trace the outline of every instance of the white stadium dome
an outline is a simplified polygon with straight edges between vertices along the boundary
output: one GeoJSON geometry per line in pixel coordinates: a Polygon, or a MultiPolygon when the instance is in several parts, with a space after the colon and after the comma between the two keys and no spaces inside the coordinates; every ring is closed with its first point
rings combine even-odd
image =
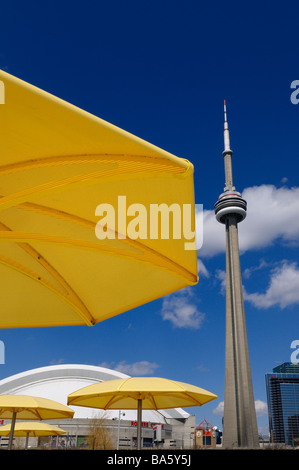
{"type": "MultiPolygon", "coordinates": [[[[63,404],[67,405],[67,396],[71,393],[81,388],[100,381],[124,378],[128,378],[129,376],[118,371],[96,366],[75,364],[66,364],[43,367],[23,372],[4,379],[0,380],[0,394],[8,394],[36,396],[51,399],[63,404]]],[[[142,414],[143,421],[162,423],[166,423],[165,419],[186,419],[191,415],[180,408],[175,409],[154,411],[144,410],[142,414]]],[[[71,408],[75,411],[74,418],[91,419],[100,415],[101,411],[93,408],[89,408],[72,406],[71,408]]],[[[137,420],[137,412],[130,410],[124,410],[125,415],[122,419],[129,420],[137,420]]],[[[105,417],[109,419],[118,418],[120,413],[116,410],[106,410],[105,417]]]]}

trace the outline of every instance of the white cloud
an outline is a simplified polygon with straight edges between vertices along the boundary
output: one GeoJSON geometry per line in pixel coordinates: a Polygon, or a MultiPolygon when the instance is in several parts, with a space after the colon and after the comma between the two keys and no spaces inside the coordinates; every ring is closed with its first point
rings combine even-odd
{"type": "MultiPolygon", "coordinates": [[[[247,202],[247,216],[245,220],[239,224],[239,237],[240,251],[256,250],[261,249],[274,244],[278,240],[288,244],[298,244],[299,232],[299,187],[288,188],[286,187],[277,188],[272,185],[262,185],[246,188],[243,192],[242,196],[247,202]]],[[[225,251],[225,229],[223,225],[218,223],[215,218],[214,211],[206,210],[203,214],[203,246],[198,251],[200,257],[210,257],[216,255],[225,251]]]]}
{"type": "Polygon", "coordinates": [[[223,402],[219,402],[217,406],[213,411],[213,415],[214,414],[218,416],[223,416],[224,414],[224,402],[222,401],[223,402]]]}
{"type": "Polygon", "coordinates": [[[215,274],[216,280],[217,278],[220,282],[221,286],[221,293],[224,294],[226,293],[226,271],[218,269],[215,274]]]}
{"type": "Polygon", "coordinates": [[[255,266],[245,269],[243,273],[243,277],[246,279],[248,279],[250,278],[252,273],[263,269],[267,267],[269,267],[269,263],[268,263],[262,259],[259,264],[260,265],[255,266]]]}
{"type": "Polygon", "coordinates": [[[169,295],[163,298],[163,301],[161,313],[163,320],[169,320],[175,327],[184,328],[199,329],[204,319],[205,315],[198,310],[195,300],[191,291],[188,287],[175,293],[169,295]]]}
{"type": "Polygon", "coordinates": [[[57,365],[65,363],[65,359],[64,358],[60,358],[60,359],[50,361],[49,364],[52,365],[57,365]]]}
{"type": "Polygon", "coordinates": [[[201,372],[206,372],[210,370],[204,366],[202,364],[198,366],[197,365],[196,370],[197,370],[201,372]]]}
{"type": "Polygon", "coordinates": [[[256,416],[259,417],[260,417],[268,413],[268,407],[266,403],[260,400],[256,400],[255,403],[256,416]]]}
{"type": "MultiPolygon", "coordinates": [[[[260,400],[256,400],[255,402],[255,406],[256,414],[257,418],[267,414],[268,410],[267,404],[264,402],[260,400]]],[[[224,414],[224,401],[220,402],[219,403],[215,409],[213,411],[214,414],[219,416],[223,416],[224,414]]]]}
{"type": "Polygon", "coordinates": [[[197,261],[197,265],[198,275],[203,277],[208,278],[210,275],[206,267],[202,261],[198,257],[197,261]]]}
{"type": "Polygon", "coordinates": [[[255,307],[260,308],[268,308],[278,304],[282,309],[290,305],[299,303],[299,270],[296,263],[290,263],[285,261],[279,266],[272,270],[269,285],[265,293],[247,293],[244,288],[244,299],[254,304],[255,307]]]}
{"type": "Polygon", "coordinates": [[[240,250],[257,249],[273,244],[275,240],[281,239],[285,243],[297,243],[299,232],[299,188],[287,188],[285,187],[279,188],[269,185],[264,185],[245,189],[242,196],[247,200],[248,206],[248,216],[240,226],[240,250]]]}
{"type": "MultiPolygon", "coordinates": [[[[214,256],[225,251],[225,230],[223,225],[217,222],[215,216],[214,211],[204,210],[203,215],[203,221],[202,225],[203,235],[203,240],[202,247],[198,250],[198,254],[201,258],[214,256]]],[[[200,234],[195,237],[199,238],[200,234]]]]}
{"type": "Polygon", "coordinates": [[[115,370],[117,370],[123,373],[133,376],[137,376],[152,375],[154,372],[159,366],[158,364],[149,362],[150,361],[141,361],[130,364],[128,364],[124,361],[121,361],[116,367],[115,365],[115,370]]]}
{"type": "Polygon", "coordinates": [[[109,368],[121,372],[130,376],[139,376],[152,375],[156,369],[160,367],[158,364],[147,361],[141,361],[130,364],[126,363],[126,361],[122,361],[116,364],[115,362],[109,363],[104,362],[98,365],[101,367],[109,368]]]}

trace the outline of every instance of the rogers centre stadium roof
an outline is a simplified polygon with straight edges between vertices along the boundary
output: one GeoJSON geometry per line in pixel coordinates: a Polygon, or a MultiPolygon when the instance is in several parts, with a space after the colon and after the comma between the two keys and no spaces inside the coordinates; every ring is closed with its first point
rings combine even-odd
{"type": "MultiPolygon", "coordinates": [[[[130,377],[118,371],[96,366],[72,364],[61,365],[49,366],[30,370],[11,376],[0,381],[0,394],[31,395],[51,399],[63,404],[67,404],[67,395],[81,388],[100,381],[117,379],[130,377]]],[[[190,416],[187,412],[179,408],[174,409],[156,411],[144,410],[142,416],[143,421],[154,422],[165,422],[164,418],[168,419],[172,418],[181,419],[190,416]]],[[[75,411],[74,418],[94,418],[100,414],[101,410],[89,408],[70,406],[75,411]]],[[[121,417],[126,420],[136,420],[137,415],[136,411],[128,410],[124,410],[125,416],[121,417]]],[[[108,410],[104,414],[109,420],[118,416],[118,411],[108,410]]]]}

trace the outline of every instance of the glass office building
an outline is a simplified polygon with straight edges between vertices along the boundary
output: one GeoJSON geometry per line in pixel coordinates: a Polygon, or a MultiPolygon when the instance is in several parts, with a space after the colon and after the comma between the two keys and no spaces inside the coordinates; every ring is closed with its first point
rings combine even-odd
{"type": "Polygon", "coordinates": [[[294,445],[295,441],[299,439],[299,364],[285,363],[273,369],[273,373],[266,373],[266,383],[268,407],[269,419],[270,442],[275,443],[283,443],[287,445],[294,445]]]}

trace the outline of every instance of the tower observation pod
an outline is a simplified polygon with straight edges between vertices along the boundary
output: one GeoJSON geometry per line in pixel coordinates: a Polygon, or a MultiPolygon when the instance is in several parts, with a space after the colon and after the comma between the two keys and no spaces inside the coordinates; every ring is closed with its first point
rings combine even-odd
{"type": "Polygon", "coordinates": [[[226,237],[226,338],[225,361],[225,384],[223,430],[223,447],[228,448],[242,447],[247,448],[259,448],[259,443],[249,357],[244,306],[240,262],[238,232],[238,224],[246,218],[247,203],[233,185],[232,168],[232,151],[230,147],[230,141],[227,118],[226,105],[224,101],[224,149],[223,153],[225,172],[225,188],[215,205],[215,214],[217,221],[225,225],[226,237]]]}
{"type": "Polygon", "coordinates": [[[234,190],[229,190],[229,189],[220,195],[218,200],[215,205],[215,213],[217,221],[224,224],[226,223],[227,215],[232,214],[236,217],[238,223],[244,220],[246,216],[247,204],[245,200],[241,196],[241,194],[234,190]]]}
{"type": "Polygon", "coordinates": [[[227,215],[234,215],[236,218],[238,223],[244,220],[246,216],[247,205],[246,201],[242,198],[240,193],[236,191],[233,185],[232,168],[232,151],[230,148],[230,140],[228,126],[226,106],[226,102],[224,100],[224,140],[225,148],[223,152],[225,167],[225,185],[224,192],[220,195],[218,200],[215,205],[215,213],[217,221],[226,225],[227,215]]]}

